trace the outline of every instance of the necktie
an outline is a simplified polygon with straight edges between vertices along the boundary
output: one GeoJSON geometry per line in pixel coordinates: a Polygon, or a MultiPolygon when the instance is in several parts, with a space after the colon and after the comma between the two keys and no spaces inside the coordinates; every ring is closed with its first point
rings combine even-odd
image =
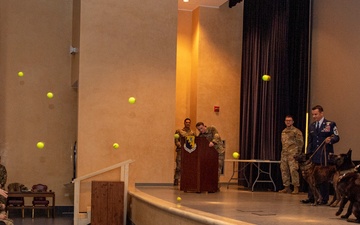
{"type": "Polygon", "coordinates": [[[320,123],[318,121],[316,124],[316,131],[319,132],[320,132],[320,123]]]}

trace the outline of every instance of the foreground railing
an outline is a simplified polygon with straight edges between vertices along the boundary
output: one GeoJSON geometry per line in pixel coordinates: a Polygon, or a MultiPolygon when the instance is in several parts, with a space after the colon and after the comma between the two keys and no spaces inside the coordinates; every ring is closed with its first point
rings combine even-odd
{"type": "Polygon", "coordinates": [[[127,198],[128,186],[128,182],[129,164],[135,161],[133,160],[129,160],[122,162],[103,169],[94,172],[77,178],[72,181],[73,184],[74,182],[74,225],[78,225],[79,221],[79,209],[80,189],[81,181],[82,181],[109,171],[119,168],[121,168],[120,181],[124,181],[124,220],[123,224],[125,225],[126,223],[127,211],[127,198]]]}

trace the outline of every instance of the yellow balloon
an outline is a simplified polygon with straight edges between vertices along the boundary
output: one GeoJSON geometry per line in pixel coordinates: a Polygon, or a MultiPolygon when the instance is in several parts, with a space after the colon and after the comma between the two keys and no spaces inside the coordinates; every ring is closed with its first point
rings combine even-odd
{"type": "Polygon", "coordinates": [[[176,139],[178,139],[180,137],[179,134],[175,134],[174,137],[176,139]]]}
{"type": "Polygon", "coordinates": [[[181,201],[182,200],[181,197],[177,197],[177,201],[181,201]]]}
{"type": "Polygon", "coordinates": [[[18,76],[21,77],[25,76],[24,75],[24,73],[20,71],[19,73],[18,71],[18,76]]]}

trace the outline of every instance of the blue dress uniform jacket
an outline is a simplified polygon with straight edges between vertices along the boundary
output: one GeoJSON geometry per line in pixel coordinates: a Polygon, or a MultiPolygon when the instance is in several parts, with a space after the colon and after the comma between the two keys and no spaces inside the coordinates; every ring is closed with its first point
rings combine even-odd
{"type": "Polygon", "coordinates": [[[326,147],[326,154],[324,154],[323,147],[322,145],[319,150],[312,156],[312,162],[319,164],[324,165],[327,160],[329,153],[334,153],[334,151],[333,144],[337,143],[340,139],[336,125],[336,123],[332,121],[326,120],[325,117],[320,127],[320,129],[316,130],[316,122],[312,123],[309,128],[308,140],[307,153],[311,155],[315,152],[326,138],[332,136],[330,143],[326,144],[325,142],[324,144],[326,147]]]}

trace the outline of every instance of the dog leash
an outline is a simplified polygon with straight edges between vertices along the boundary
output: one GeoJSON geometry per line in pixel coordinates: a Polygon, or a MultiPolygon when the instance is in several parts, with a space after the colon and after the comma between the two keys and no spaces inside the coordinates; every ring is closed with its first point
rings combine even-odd
{"type": "MultiPolygon", "coordinates": [[[[327,166],[327,158],[325,152],[326,154],[326,144],[328,144],[324,142],[326,141],[326,137],[323,141],[318,147],[312,154],[309,158],[310,161],[311,159],[320,148],[323,147],[324,156],[325,160],[325,166],[327,166]],[[325,143],[325,146],[324,144],[325,143]]],[[[330,137],[332,138],[334,136],[333,133],[330,137]]]]}
{"type": "Polygon", "coordinates": [[[312,158],[316,153],[323,145],[325,146],[327,145],[324,145],[326,138],[319,146],[312,154],[309,158],[309,159],[313,159],[312,158]]]}

